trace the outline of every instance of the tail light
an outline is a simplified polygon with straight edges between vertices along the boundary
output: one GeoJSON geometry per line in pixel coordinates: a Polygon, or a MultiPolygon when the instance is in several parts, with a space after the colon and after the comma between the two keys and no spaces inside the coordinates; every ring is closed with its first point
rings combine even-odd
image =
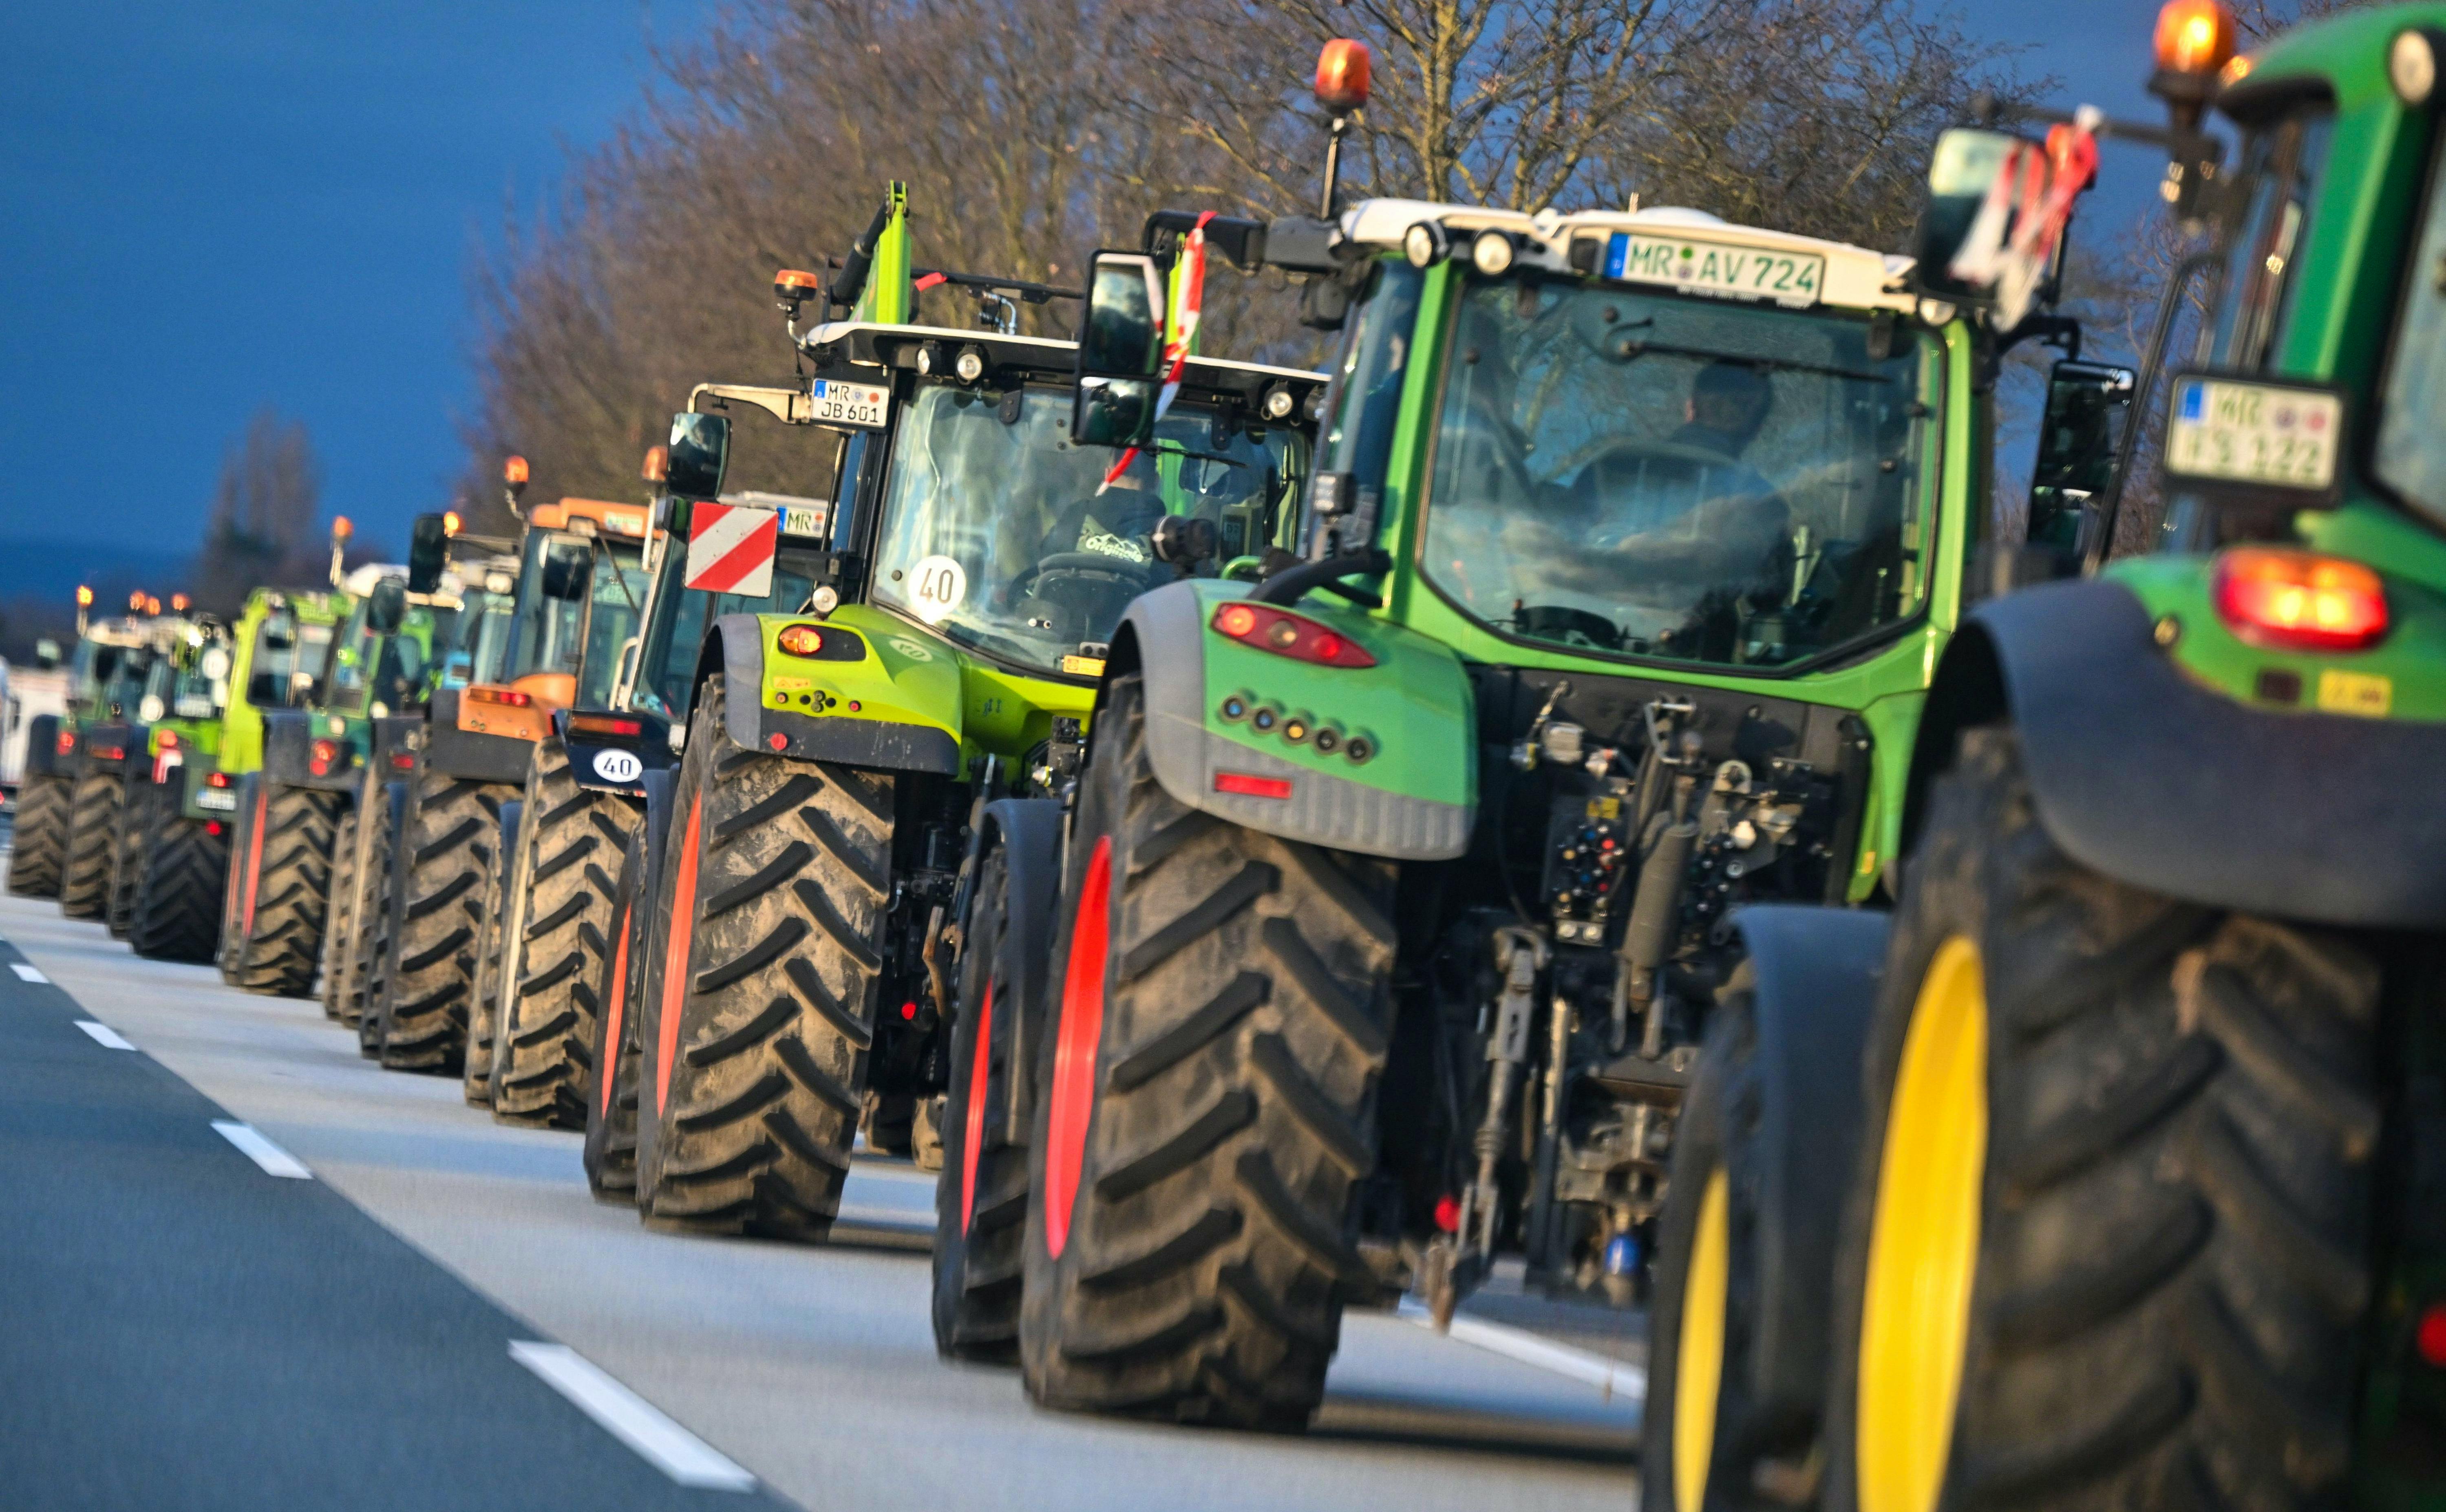
{"type": "Polygon", "coordinates": [[[228,773],[216,771],[207,775],[204,780],[207,786],[217,789],[226,789],[234,786],[234,779],[228,773]]]}
{"type": "Polygon", "coordinates": [[[1274,799],[1289,799],[1293,786],[1289,779],[1227,771],[1218,771],[1214,775],[1213,787],[1217,793],[1274,799]]]}
{"type": "Polygon", "coordinates": [[[471,701],[502,705],[512,707],[530,707],[533,701],[532,696],[526,692],[515,689],[478,686],[468,688],[465,697],[471,701]]]}
{"type": "Polygon", "coordinates": [[[313,775],[328,775],[336,763],[340,753],[338,742],[329,738],[318,738],[313,741],[310,748],[310,770],[313,775]]]}
{"type": "Polygon", "coordinates": [[[2446,1301],[2432,1302],[2423,1312],[2416,1325],[2415,1343],[2417,1352],[2423,1362],[2434,1369],[2446,1370],[2446,1301]]]}
{"type": "Polygon", "coordinates": [[[390,764],[394,770],[402,772],[413,771],[416,757],[409,752],[393,752],[390,756],[390,764]]]}
{"type": "Polygon", "coordinates": [[[795,624],[783,628],[777,636],[777,644],[782,651],[795,656],[812,658],[820,655],[824,644],[822,632],[817,625],[795,624]]]}
{"type": "Polygon", "coordinates": [[[174,731],[165,730],[157,732],[157,745],[159,750],[163,751],[178,750],[179,743],[178,734],[174,731]]]}
{"type": "Polygon", "coordinates": [[[1314,664],[1364,669],[1378,664],[1370,654],[1346,636],[1305,617],[1267,606],[1236,600],[1218,607],[1210,624],[1215,631],[1245,644],[1314,664]]]}
{"type": "Polygon", "coordinates": [[[643,735],[643,722],[639,719],[598,715],[585,715],[572,714],[569,722],[570,729],[575,733],[611,737],[635,737],[643,735]]]}
{"type": "Polygon", "coordinates": [[[2315,651],[2344,651],[2364,648],[2380,640],[2388,629],[2389,614],[2382,585],[2376,572],[2357,562],[2293,550],[2250,547],[2230,550],[2217,560],[2212,593],[2217,612],[2240,638],[2254,644],[2315,651]]]}
{"type": "Polygon", "coordinates": [[[69,755],[74,751],[75,739],[74,732],[63,731],[56,737],[55,747],[58,755],[69,755]]]}
{"type": "Polygon", "coordinates": [[[97,744],[93,749],[93,755],[100,759],[114,761],[124,759],[125,749],[122,746],[97,744]]]}

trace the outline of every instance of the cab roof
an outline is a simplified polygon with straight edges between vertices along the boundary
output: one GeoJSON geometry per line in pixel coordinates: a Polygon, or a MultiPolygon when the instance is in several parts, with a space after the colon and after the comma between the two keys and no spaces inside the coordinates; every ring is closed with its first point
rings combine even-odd
{"type": "MultiPolygon", "coordinates": [[[[1001,333],[977,329],[842,321],[817,326],[800,336],[800,347],[819,362],[915,370],[919,352],[932,343],[949,355],[970,344],[986,349],[989,365],[1069,376],[1076,368],[1076,341],[1001,333]]],[[[1184,375],[1185,387],[1252,400],[1278,382],[1289,384],[1299,398],[1326,382],[1325,373],[1193,355],[1184,375]]]]}
{"type": "Polygon", "coordinates": [[[1917,302],[1904,285],[1916,261],[1908,255],[1883,253],[1850,244],[1731,223],[1703,211],[1675,207],[1617,211],[1541,212],[1534,215],[1508,210],[1390,198],[1363,200],[1344,211],[1340,218],[1340,245],[1398,252],[1409,228],[1423,221],[1439,223],[1453,239],[1489,228],[1509,232],[1522,243],[1521,263],[1558,272],[1575,271],[1570,255],[1574,240],[1609,238],[1620,231],[1687,236],[1768,252],[1814,253],[1826,259],[1822,304],[1859,308],[1912,309],[1917,302]]]}
{"type": "Polygon", "coordinates": [[[570,530],[575,521],[585,521],[604,534],[642,540],[648,532],[649,511],[641,504],[627,504],[572,496],[552,504],[538,505],[528,512],[527,522],[536,529],[570,530]]]}

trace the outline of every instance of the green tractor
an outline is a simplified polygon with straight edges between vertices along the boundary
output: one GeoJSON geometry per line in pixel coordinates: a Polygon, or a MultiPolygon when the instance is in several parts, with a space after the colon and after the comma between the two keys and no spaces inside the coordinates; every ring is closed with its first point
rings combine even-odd
{"type": "MultiPolygon", "coordinates": [[[[687,665],[681,759],[660,821],[667,837],[625,934],[636,971],[615,948],[605,993],[633,1028],[605,1035],[607,1069],[590,1121],[621,1115],[619,1088],[636,1086],[634,1198],[647,1221],[696,1229],[820,1240],[829,1232],[861,1122],[874,1148],[908,1147],[922,1160],[950,1073],[950,930],[972,838],[1009,796],[1049,793],[1069,779],[1108,640],[1126,604],[1145,588],[1214,568],[1219,539],[1262,552],[1288,527],[1308,453],[1305,415],[1314,374],[1197,359],[1140,469],[1100,494],[1112,455],[1069,439],[1076,396],[1074,344],[1014,334],[1016,305],[1075,295],[995,277],[912,270],[897,186],[828,291],[797,272],[776,280],[799,354],[811,364],[803,419],[848,431],[826,533],[801,560],[811,585],[795,611],[713,616],[691,662],[679,642],[647,646],[646,666],[687,665]],[[984,320],[969,329],[909,323],[913,291],[943,285],[976,295],[984,320]],[[828,320],[800,331],[800,303],[820,296],[828,320]]],[[[694,503],[690,547],[739,524],[694,503]]]]}
{"type": "Polygon", "coordinates": [[[266,714],[299,707],[312,699],[329,664],[334,637],[354,601],[338,590],[257,588],[249,594],[234,628],[233,685],[244,691],[226,709],[212,761],[181,774],[184,780],[203,784],[194,800],[197,809],[224,819],[229,866],[222,885],[216,961],[225,981],[235,986],[236,944],[249,930],[250,875],[258,875],[262,852],[253,845],[248,802],[254,790],[248,779],[262,768],[266,714]]]}
{"type": "Polygon", "coordinates": [[[130,616],[87,623],[84,608],[90,592],[80,588],[80,637],[70,663],[66,713],[38,719],[29,726],[27,762],[9,878],[9,890],[20,895],[57,897],[66,917],[103,919],[107,914],[121,813],[130,771],[145,761],[139,714],[153,662],[164,646],[145,609],[145,595],[133,595],[130,616]]]}
{"type": "Polygon", "coordinates": [[[220,962],[224,978],[246,990],[302,998],[312,991],[325,964],[326,927],[333,886],[338,832],[352,820],[365,769],[379,759],[374,738],[378,723],[422,704],[429,689],[435,645],[447,644],[458,607],[456,597],[435,593],[429,580],[411,588],[405,570],[368,565],[342,577],[339,554],[349,534],[345,517],[334,527],[332,586],[348,596],[345,618],[332,636],[327,665],[303,707],[260,710],[263,732],[260,764],[241,789],[235,887],[228,909],[234,928],[224,939],[220,962]]]}
{"type": "MultiPolygon", "coordinates": [[[[2437,121],[2446,6],[2380,6],[2319,22],[2230,63],[2235,24],[2214,0],[2177,0],[2160,15],[2154,88],[2173,107],[2168,198],[2207,242],[2171,279],[2138,393],[2150,401],[2176,313],[2203,309],[2200,345],[2163,385],[2161,483],[2168,504],[2157,550],[1982,607],[1938,661],[1903,793],[1892,935],[1812,1012],[1844,1021],[1812,1074],[1858,1080],[1851,1117],[1828,1120],[1753,1044],[1713,1043],[1693,1101],[1708,1126],[1680,1148],[1651,1365],[1649,1492],[1685,1509],[1751,1504],[1767,1487],[1832,1508],[2446,1508],[2446,1020],[2437,1010],[2446,893],[2446,139],[2437,121]],[[1831,1153],[1846,1176],[1831,1243],[1795,1245],[1797,1201],[1769,1167],[1798,1139],[1831,1153]],[[1822,1370],[1811,1380],[1788,1345],[1794,1319],[1813,1319],[1822,1370]],[[2211,107],[2240,142],[2229,166],[2200,124],[2211,107]]],[[[1946,167],[1978,133],[1939,142],[1929,225],[1943,226],[1946,167]]]]}
{"type": "Polygon", "coordinates": [[[207,614],[173,624],[171,644],[151,668],[140,711],[149,728],[145,763],[131,769],[120,821],[120,857],[112,887],[111,926],[141,957],[209,962],[217,948],[217,925],[228,868],[228,812],[235,808],[230,778],[216,768],[235,672],[234,639],[228,626],[207,614]]]}
{"type": "MultiPolygon", "coordinates": [[[[1879,938],[1886,896],[1932,671],[1972,597],[2017,562],[1987,539],[1996,366],[2012,343],[2041,336],[2078,354],[2078,327],[2049,315],[2002,338],[1911,285],[1911,260],[1669,209],[1557,215],[1377,199],[1335,212],[1330,156],[1322,215],[1260,223],[1161,212],[1138,252],[1096,253],[1082,371],[1082,439],[1138,440],[1162,379],[1164,280],[1196,234],[1234,261],[1301,274],[1306,319],[1341,334],[1296,559],[1149,591],[1115,631],[1076,790],[985,837],[967,903],[935,1297],[937,1342],[950,1355],[1019,1359],[1028,1391],[1048,1406],[1271,1428],[1303,1427],[1320,1403],[1344,1306],[1419,1291],[1440,1321],[1507,1257],[1541,1293],[1626,1307],[1646,1294],[1689,1092],[1710,1024],[1742,1016],[1771,952],[1739,909],[1792,900],[1879,938]]],[[[2112,426],[2131,374],[2059,364],[2060,431],[2112,426]]],[[[1340,117],[1364,101],[1364,49],[1333,42],[1319,70],[1319,100],[1340,117]]],[[[1834,969],[1842,942],[1797,943],[1812,969],[1834,969]]]]}

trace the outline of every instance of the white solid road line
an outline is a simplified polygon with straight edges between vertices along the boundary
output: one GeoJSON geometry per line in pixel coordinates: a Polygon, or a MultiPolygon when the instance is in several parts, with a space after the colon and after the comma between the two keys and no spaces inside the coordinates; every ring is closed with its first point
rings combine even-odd
{"type": "Polygon", "coordinates": [[[312,1180],[312,1173],[305,1165],[247,1124],[229,1120],[215,1120],[211,1127],[271,1176],[292,1179],[312,1180]]]}
{"type": "Polygon", "coordinates": [[[48,979],[38,969],[29,963],[24,962],[9,962],[10,968],[21,980],[30,983],[48,983],[48,979]]]}
{"type": "MultiPolygon", "coordinates": [[[[1455,1316],[1448,1332],[1452,1338],[1528,1365],[1598,1387],[1609,1397],[1618,1394],[1644,1401],[1648,1376],[1643,1368],[1560,1344],[1525,1331],[1465,1316],[1455,1316]]],[[[1431,1331],[1435,1326],[1431,1311],[1414,1298],[1405,1297],[1399,1303],[1399,1316],[1431,1331]]]]}
{"type": "Polygon", "coordinates": [[[76,1020],[76,1026],[103,1047],[113,1050],[133,1051],[136,1047],[109,1027],[97,1021],[89,1020],[76,1020]]]}
{"type": "Polygon", "coordinates": [[[510,1354],[614,1436],[681,1485],[743,1492],[755,1488],[756,1478],[660,1411],[612,1376],[567,1346],[514,1339],[508,1346],[510,1354]]]}

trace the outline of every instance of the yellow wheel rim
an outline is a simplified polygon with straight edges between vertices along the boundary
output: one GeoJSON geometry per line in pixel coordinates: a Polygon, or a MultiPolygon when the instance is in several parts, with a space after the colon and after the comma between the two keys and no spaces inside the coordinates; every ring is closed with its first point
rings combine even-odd
{"type": "Polygon", "coordinates": [[[1673,1437],[1673,1489],[1676,1512],[1701,1512],[1710,1466],[1722,1364],[1729,1268],[1728,1181],[1721,1166],[1707,1176],[1684,1286],[1675,1375],[1673,1437]]]}
{"type": "Polygon", "coordinates": [[[1960,1389],[1978,1250],[1987,1124],[1986,1075],[1987,1017],[1981,953],[1969,940],[1955,935],[1940,945],[1920,985],[1895,1081],[1879,1167],[1865,1287],[1857,1390],[1858,1499],[1863,1512],[1933,1512],[1943,1487],[1960,1389]]]}

